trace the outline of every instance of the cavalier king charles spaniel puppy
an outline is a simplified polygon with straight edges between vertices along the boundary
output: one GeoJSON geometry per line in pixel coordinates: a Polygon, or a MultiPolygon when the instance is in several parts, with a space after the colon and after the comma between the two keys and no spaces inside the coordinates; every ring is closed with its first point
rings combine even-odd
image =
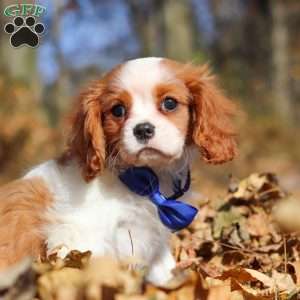
{"type": "MultiPolygon", "coordinates": [[[[231,119],[235,112],[235,106],[221,92],[206,67],[180,63],[164,58],[142,58],[129,61],[119,65],[83,92],[75,106],[75,112],[65,152],[57,159],[45,162],[33,168],[22,178],[0,188],[0,271],[29,255],[36,258],[55,252],[62,258],[71,250],[76,249],[82,251],[91,250],[94,256],[111,255],[119,259],[136,257],[148,271],[147,279],[156,284],[162,284],[171,278],[175,263],[169,244],[170,233],[190,224],[196,213],[196,209],[179,200],[189,187],[189,167],[196,152],[206,163],[217,164],[232,160],[236,153],[236,141],[231,119]]],[[[190,199],[188,192],[183,198],[190,199]]]]}

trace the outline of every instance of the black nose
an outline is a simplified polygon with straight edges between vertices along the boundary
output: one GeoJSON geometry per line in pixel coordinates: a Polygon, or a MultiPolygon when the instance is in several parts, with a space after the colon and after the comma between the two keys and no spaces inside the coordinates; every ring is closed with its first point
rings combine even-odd
{"type": "Polygon", "coordinates": [[[138,124],[134,127],[133,132],[136,138],[141,142],[145,142],[152,138],[153,137],[155,133],[155,126],[147,122],[146,123],[142,123],[138,124]]]}

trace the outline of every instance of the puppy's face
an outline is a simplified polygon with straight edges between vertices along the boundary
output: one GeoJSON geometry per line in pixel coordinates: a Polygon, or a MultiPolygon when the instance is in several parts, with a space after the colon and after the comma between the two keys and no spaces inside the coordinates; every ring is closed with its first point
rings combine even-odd
{"type": "Polygon", "coordinates": [[[189,111],[189,91],[182,81],[177,78],[165,65],[164,67],[163,60],[153,58],[144,60],[136,60],[126,63],[120,67],[108,82],[107,90],[103,98],[103,128],[106,139],[107,146],[108,164],[115,165],[134,165],[163,166],[181,157],[184,151],[190,118],[189,111]]]}
{"type": "Polygon", "coordinates": [[[207,162],[218,163],[232,159],[235,153],[235,141],[229,118],[233,111],[233,106],[217,89],[205,69],[189,65],[183,65],[170,60],[158,58],[145,58],[127,62],[115,68],[81,95],[79,108],[75,116],[72,134],[69,143],[68,153],[78,158],[83,168],[83,174],[87,180],[93,178],[105,167],[116,168],[130,166],[157,166],[164,167],[182,157],[185,149],[189,145],[196,145],[207,162]]]}

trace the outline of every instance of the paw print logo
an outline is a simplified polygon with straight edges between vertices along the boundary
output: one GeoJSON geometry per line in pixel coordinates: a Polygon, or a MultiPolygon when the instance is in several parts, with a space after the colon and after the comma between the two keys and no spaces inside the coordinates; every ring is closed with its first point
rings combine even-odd
{"type": "Polygon", "coordinates": [[[13,21],[13,23],[7,23],[4,28],[6,33],[11,34],[10,41],[11,45],[16,48],[23,45],[26,45],[33,48],[37,47],[39,44],[39,39],[40,35],[44,32],[45,28],[42,23],[36,23],[35,17],[29,16],[25,19],[25,21],[23,17],[17,16],[13,21]]]}

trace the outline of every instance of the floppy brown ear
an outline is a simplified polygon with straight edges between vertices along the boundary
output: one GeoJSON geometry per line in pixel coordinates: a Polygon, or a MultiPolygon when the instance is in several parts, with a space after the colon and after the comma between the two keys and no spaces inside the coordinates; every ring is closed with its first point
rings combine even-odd
{"type": "Polygon", "coordinates": [[[88,181],[92,179],[102,172],[105,166],[105,138],[102,126],[101,111],[101,97],[103,93],[103,85],[101,82],[97,82],[82,93],[79,98],[79,103],[72,121],[72,127],[68,142],[68,149],[64,157],[75,157],[79,163],[82,169],[82,174],[85,180],[88,181]]]}
{"type": "Polygon", "coordinates": [[[185,78],[186,84],[192,96],[192,100],[193,122],[192,126],[193,130],[192,135],[192,139],[195,145],[199,147],[202,154],[202,158],[209,163],[217,164],[232,160],[236,154],[237,150],[236,139],[236,135],[232,123],[232,118],[236,112],[235,106],[217,87],[213,77],[209,73],[207,67],[203,67],[187,66],[185,73],[186,74],[185,78]]]}

